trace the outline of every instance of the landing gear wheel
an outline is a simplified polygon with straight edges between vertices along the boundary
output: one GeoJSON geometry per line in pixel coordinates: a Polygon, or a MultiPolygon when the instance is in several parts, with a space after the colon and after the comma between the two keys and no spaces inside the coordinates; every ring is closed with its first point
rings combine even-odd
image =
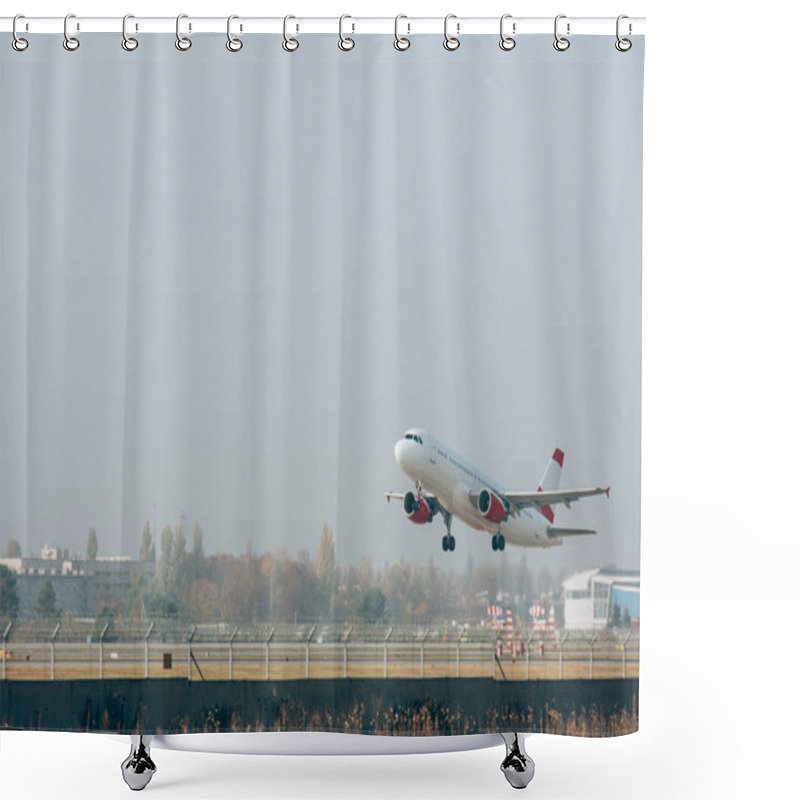
{"type": "Polygon", "coordinates": [[[448,534],[443,537],[442,542],[442,548],[445,552],[450,551],[454,551],[455,547],[455,538],[451,535],[448,534]]]}
{"type": "Polygon", "coordinates": [[[503,534],[499,534],[498,537],[498,550],[503,551],[505,547],[505,539],[503,534]]]}
{"type": "Polygon", "coordinates": [[[156,766],[150,756],[150,745],[153,735],[131,735],[131,750],[129,755],[121,765],[122,775],[127,785],[134,791],[139,791],[145,788],[149,783],[156,771],[156,766]]]}
{"type": "Polygon", "coordinates": [[[452,553],[455,549],[455,544],[456,546],[455,538],[451,535],[448,537],[449,541],[449,549],[452,553]]]}
{"type": "Polygon", "coordinates": [[[534,777],[535,765],[531,757],[525,752],[524,739],[516,733],[502,733],[506,748],[507,754],[500,767],[510,785],[517,789],[524,789],[534,777]]]}
{"type": "Polygon", "coordinates": [[[498,549],[498,538],[497,534],[493,534],[495,535],[492,535],[491,544],[493,551],[497,551],[498,549]]]}
{"type": "Polygon", "coordinates": [[[447,552],[449,549],[449,545],[448,538],[445,534],[442,539],[442,547],[443,551],[447,552]]]}

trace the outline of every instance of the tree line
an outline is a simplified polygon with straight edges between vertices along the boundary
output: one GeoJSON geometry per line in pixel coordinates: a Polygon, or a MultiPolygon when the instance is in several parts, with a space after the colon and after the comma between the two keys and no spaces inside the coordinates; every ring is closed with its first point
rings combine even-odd
{"type": "MultiPolygon", "coordinates": [[[[377,567],[366,557],[358,564],[336,564],[334,534],[329,524],[322,527],[316,553],[301,548],[293,558],[281,549],[257,553],[249,546],[244,554],[205,554],[202,527],[195,523],[189,539],[183,518],[176,526],[166,525],[160,535],[158,553],[149,521],[142,528],[138,562],[143,566],[134,567],[129,590],[124,595],[97,597],[96,618],[100,621],[168,618],[188,623],[229,622],[294,622],[319,621],[365,623],[428,623],[436,619],[474,620],[486,617],[486,606],[495,602],[499,594],[508,597],[519,613],[526,614],[528,605],[546,594],[558,594],[562,575],[554,576],[544,567],[533,574],[528,568],[525,553],[516,565],[503,558],[476,565],[470,555],[465,574],[438,568],[431,558],[427,564],[396,562],[377,567]]],[[[13,574],[0,578],[0,616],[15,617],[13,574]]],[[[51,618],[59,614],[52,585],[45,584],[36,603],[35,616],[51,618]]],[[[92,529],[89,540],[94,557],[97,552],[97,535],[92,529]]]]}

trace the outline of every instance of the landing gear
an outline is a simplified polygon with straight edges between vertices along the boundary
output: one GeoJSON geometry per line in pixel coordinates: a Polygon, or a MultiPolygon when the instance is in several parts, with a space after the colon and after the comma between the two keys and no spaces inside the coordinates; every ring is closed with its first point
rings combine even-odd
{"type": "Polygon", "coordinates": [[[502,733],[506,748],[507,754],[500,767],[508,782],[513,788],[522,789],[526,787],[534,777],[535,767],[534,762],[525,751],[523,738],[517,733],[502,733]]]}
{"type": "Polygon", "coordinates": [[[505,547],[505,539],[503,534],[494,534],[492,537],[492,549],[495,551],[499,550],[503,551],[505,547]]]}
{"type": "Polygon", "coordinates": [[[441,508],[441,512],[446,526],[447,532],[442,541],[442,547],[445,552],[455,550],[455,538],[451,535],[452,514],[444,508],[441,508]]]}
{"type": "Polygon", "coordinates": [[[135,735],[131,734],[131,750],[129,755],[121,765],[123,779],[132,790],[139,791],[147,786],[156,770],[156,766],[150,756],[150,745],[153,735],[135,735]]]}

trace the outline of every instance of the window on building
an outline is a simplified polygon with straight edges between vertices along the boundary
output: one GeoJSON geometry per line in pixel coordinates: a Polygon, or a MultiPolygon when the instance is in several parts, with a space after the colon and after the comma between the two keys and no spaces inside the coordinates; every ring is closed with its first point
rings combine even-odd
{"type": "Polygon", "coordinates": [[[566,595],[567,599],[586,599],[590,597],[590,594],[588,590],[567,590],[566,595]]]}
{"type": "Polygon", "coordinates": [[[607,615],[607,604],[605,600],[594,600],[594,619],[605,619],[607,615]]]}

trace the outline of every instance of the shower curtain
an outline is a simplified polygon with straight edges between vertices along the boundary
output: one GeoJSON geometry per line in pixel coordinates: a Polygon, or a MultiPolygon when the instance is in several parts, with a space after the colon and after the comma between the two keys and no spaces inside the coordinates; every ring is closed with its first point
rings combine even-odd
{"type": "Polygon", "coordinates": [[[58,34],[31,35],[24,52],[2,44],[0,140],[0,551],[2,659],[0,725],[37,729],[165,732],[319,730],[398,735],[469,734],[509,730],[597,735],[629,733],[638,727],[641,320],[641,199],[643,36],[625,53],[612,36],[576,36],[562,53],[547,35],[524,36],[507,52],[495,36],[474,35],[449,52],[438,35],[415,35],[404,51],[387,35],[356,35],[349,51],[332,34],[300,35],[292,52],[279,34],[243,36],[240,50],[228,49],[224,34],[196,34],[182,51],[171,34],[140,35],[137,49],[121,48],[119,34],[86,33],[72,51],[58,34]]]}

